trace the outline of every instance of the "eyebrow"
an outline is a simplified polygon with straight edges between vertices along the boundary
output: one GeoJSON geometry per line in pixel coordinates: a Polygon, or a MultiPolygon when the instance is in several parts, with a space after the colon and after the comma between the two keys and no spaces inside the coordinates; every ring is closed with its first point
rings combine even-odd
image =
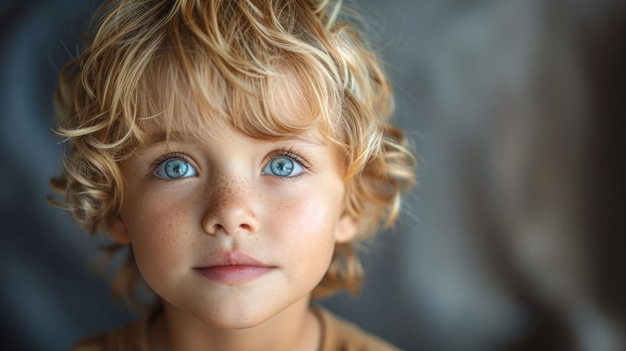
{"type": "Polygon", "coordinates": [[[275,139],[277,140],[275,141],[300,141],[311,144],[319,146],[323,146],[327,144],[326,143],[324,139],[320,136],[307,134],[308,133],[302,133],[300,134],[296,134],[288,137],[275,139]]]}
{"type": "MultiPolygon", "coordinates": [[[[169,141],[174,142],[183,142],[200,143],[204,141],[204,138],[201,138],[194,133],[175,131],[169,132],[161,131],[151,135],[145,145],[147,147],[160,143],[169,141]]],[[[258,139],[265,141],[274,141],[278,142],[293,141],[300,141],[318,146],[325,146],[326,144],[325,140],[320,136],[315,135],[311,135],[307,133],[296,134],[282,138],[277,138],[273,140],[258,139]]]]}
{"type": "Polygon", "coordinates": [[[157,133],[150,136],[145,146],[149,146],[160,143],[169,141],[178,142],[200,142],[203,140],[192,133],[173,131],[168,133],[164,131],[161,131],[157,133]]]}

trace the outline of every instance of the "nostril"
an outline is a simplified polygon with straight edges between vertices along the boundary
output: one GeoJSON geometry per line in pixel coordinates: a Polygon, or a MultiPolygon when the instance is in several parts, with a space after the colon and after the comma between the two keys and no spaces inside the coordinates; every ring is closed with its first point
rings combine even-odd
{"type": "Polygon", "coordinates": [[[240,229],[251,232],[252,231],[252,227],[248,224],[247,223],[244,223],[240,224],[240,229]]]}
{"type": "Polygon", "coordinates": [[[208,228],[207,233],[210,234],[214,235],[221,231],[223,232],[225,229],[222,225],[218,223],[214,223],[213,225],[209,225],[208,228]]]}

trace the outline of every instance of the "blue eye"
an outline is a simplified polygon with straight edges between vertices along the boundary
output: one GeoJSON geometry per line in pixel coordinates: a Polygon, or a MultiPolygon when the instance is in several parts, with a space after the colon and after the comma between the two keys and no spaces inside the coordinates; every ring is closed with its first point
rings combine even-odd
{"type": "Polygon", "coordinates": [[[298,175],[303,171],[303,167],[296,161],[289,157],[284,156],[280,156],[272,159],[263,169],[262,174],[266,174],[273,175],[279,177],[294,177],[298,175]]]}
{"type": "Polygon", "coordinates": [[[171,158],[160,163],[154,172],[155,175],[163,179],[169,180],[196,176],[197,172],[189,162],[183,159],[179,158],[171,158]]]}

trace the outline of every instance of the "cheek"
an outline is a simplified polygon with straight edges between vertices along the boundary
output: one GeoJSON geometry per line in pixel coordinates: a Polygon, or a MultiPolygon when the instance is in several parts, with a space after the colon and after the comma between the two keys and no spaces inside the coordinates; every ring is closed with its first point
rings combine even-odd
{"type": "Polygon", "coordinates": [[[144,277],[149,281],[152,273],[159,274],[159,271],[163,271],[162,267],[178,267],[181,263],[181,258],[186,256],[179,254],[188,249],[186,238],[192,234],[188,224],[189,220],[190,208],[178,205],[174,206],[169,202],[157,197],[153,197],[136,204],[129,204],[133,208],[123,212],[127,225],[137,264],[144,277]]]}
{"type": "Polygon", "coordinates": [[[313,193],[298,199],[295,203],[279,211],[278,222],[275,233],[280,233],[281,237],[273,236],[275,246],[281,245],[281,251],[282,263],[290,269],[285,271],[293,289],[310,292],[317,286],[326,273],[331,262],[335,244],[334,231],[337,221],[337,215],[329,202],[323,201],[313,193]]]}
{"type": "Polygon", "coordinates": [[[291,252],[301,256],[313,254],[318,255],[332,255],[332,250],[334,246],[334,233],[339,215],[338,205],[324,194],[313,191],[308,191],[279,202],[275,207],[267,209],[271,222],[266,232],[274,238],[289,246],[291,252]]]}

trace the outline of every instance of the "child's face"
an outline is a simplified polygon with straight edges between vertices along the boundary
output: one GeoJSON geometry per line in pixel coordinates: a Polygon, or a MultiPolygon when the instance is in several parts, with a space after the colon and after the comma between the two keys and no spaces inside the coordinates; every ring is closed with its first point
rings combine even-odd
{"type": "MultiPolygon", "coordinates": [[[[123,171],[126,181],[123,206],[118,220],[110,231],[118,241],[131,243],[139,269],[150,287],[168,303],[214,326],[222,328],[239,328],[257,325],[275,316],[295,302],[306,300],[327,271],[336,242],[349,241],[356,234],[356,223],[343,211],[344,191],[342,163],[333,147],[318,131],[312,131],[280,141],[255,140],[228,128],[214,133],[221,136],[219,141],[210,135],[201,135],[201,139],[179,134],[176,142],[157,141],[143,148],[124,164],[123,171]]],[[[152,134],[157,140],[162,131],[155,130],[152,134]]]]}

